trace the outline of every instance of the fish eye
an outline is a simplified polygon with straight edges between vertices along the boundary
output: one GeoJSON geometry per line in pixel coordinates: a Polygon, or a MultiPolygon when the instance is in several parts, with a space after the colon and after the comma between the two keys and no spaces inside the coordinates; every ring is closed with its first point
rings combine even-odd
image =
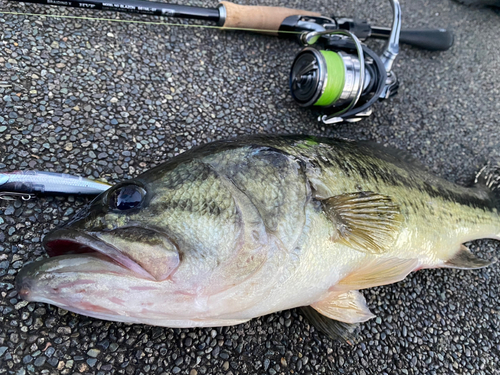
{"type": "Polygon", "coordinates": [[[119,187],[110,193],[108,200],[109,206],[111,209],[123,211],[135,208],[138,208],[141,204],[146,194],[146,192],[143,188],[136,185],[129,184],[119,187]]]}

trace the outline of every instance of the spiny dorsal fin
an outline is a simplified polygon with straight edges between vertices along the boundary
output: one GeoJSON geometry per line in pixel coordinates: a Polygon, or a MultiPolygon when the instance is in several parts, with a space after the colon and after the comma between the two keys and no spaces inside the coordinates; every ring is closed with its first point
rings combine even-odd
{"type": "Polygon", "coordinates": [[[476,185],[484,186],[491,190],[500,190],[500,157],[494,159],[490,161],[476,174],[475,181],[476,185]]]}
{"type": "Polygon", "coordinates": [[[363,289],[390,284],[403,280],[409,273],[418,268],[419,264],[418,259],[384,258],[379,258],[374,259],[365,265],[349,274],[341,280],[334,288],[334,290],[340,290],[363,289]]]}
{"type": "Polygon", "coordinates": [[[475,256],[465,245],[461,245],[459,251],[450,259],[446,261],[442,267],[448,268],[467,269],[475,269],[482,268],[488,266],[494,262],[481,259],[475,256]]]}
{"type": "Polygon", "coordinates": [[[492,198],[496,204],[498,210],[500,211],[500,157],[497,157],[487,163],[477,174],[475,178],[475,185],[490,192],[492,198]]]}
{"type": "Polygon", "coordinates": [[[364,322],[374,317],[367,306],[365,298],[359,291],[352,290],[340,293],[335,292],[329,293],[327,297],[324,299],[311,305],[313,308],[321,314],[336,320],[351,324],[364,322]]]}
{"type": "Polygon", "coordinates": [[[398,205],[394,203],[390,197],[376,193],[368,191],[364,192],[351,193],[335,196],[322,201],[324,211],[330,220],[332,220],[336,226],[338,235],[336,239],[357,250],[370,253],[381,254],[388,250],[395,240],[403,219],[398,205]]]}
{"type": "Polygon", "coordinates": [[[351,344],[356,343],[357,330],[358,326],[357,324],[351,324],[338,321],[322,315],[313,308],[309,306],[300,307],[302,313],[310,324],[314,326],[318,330],[328,336],[332,339],[342,341],[351,344]]]}

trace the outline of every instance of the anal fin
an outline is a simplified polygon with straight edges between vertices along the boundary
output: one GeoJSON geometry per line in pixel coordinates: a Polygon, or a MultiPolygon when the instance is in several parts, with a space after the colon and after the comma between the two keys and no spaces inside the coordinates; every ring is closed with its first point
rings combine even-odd
{"type": "Polygon", "coordinates": [[[445,262],[442,267],[448,268],[467,269],[475,269],[482,268],[488,266],[494,262],[481,259],[475,256],[465,245],[461,245],[459,251],[450,259],[445,262]]]}

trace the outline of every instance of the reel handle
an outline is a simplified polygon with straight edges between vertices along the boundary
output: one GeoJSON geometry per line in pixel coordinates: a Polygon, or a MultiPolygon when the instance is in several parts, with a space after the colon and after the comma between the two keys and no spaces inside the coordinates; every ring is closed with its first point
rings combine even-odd
{"type": "MultiPolygon", "coordinates": [[[[418,48],[433,51],[445,51],[452,47],[454,41],[454,37],[452,32],[445,29],[408,29],[404,30],[401,30],[399,42],[408,44],[418,48]]],[[[378,39],[388,39],[391,29],[383,27],[372,27],[370,37],[378,39]]]]}
{"type": "Polygon", "coordinates": [[[321,17],[320,13],[283,7],[251,6],[240,5],[225,1],[222,1],[218,6],[220,17],[219,25],[225,28],[240,28],[264,30],[276,30],[276,35],[284,19],[290,16],[296,15],[316,17],[321,17]]]}

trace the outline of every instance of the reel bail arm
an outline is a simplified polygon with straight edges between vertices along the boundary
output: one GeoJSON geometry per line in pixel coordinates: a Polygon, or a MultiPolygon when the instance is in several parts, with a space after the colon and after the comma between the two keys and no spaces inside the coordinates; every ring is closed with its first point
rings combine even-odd
{"type": "Polygon", "coordinates": [[[393,64],[399,52],[399,40],[401,28],[401,8],[398,0],[390,0],[393,11],[393,20],[392,24],[391,33],[388,39],[381,57],[382,63],[383,61],[385,67],[388,74],[391,72],[393,64]]]}

